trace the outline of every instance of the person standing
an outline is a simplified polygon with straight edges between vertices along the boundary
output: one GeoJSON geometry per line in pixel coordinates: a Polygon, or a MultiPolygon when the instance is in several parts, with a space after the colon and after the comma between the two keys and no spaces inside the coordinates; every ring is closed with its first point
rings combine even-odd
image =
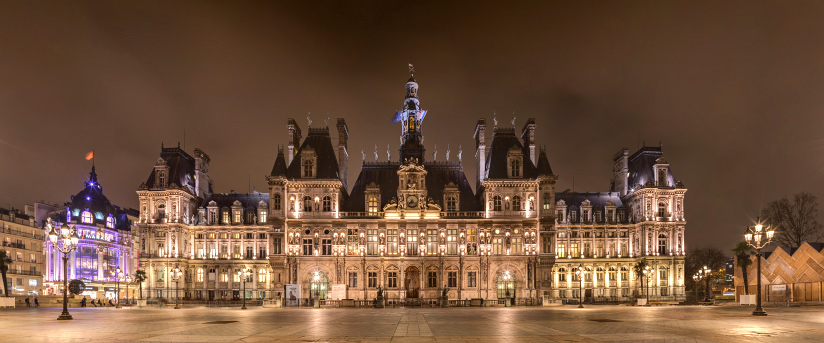
{"type": "Polygon", "coordinates": [[[39,302],[37,297],[35,297],[34,300],[35,307],[39,307],[39,302]]]}
{"type": "Polygon", "coordinates": [[[87,300],[88,299],[84,296],[81,301],[81,307],[86,307],[87,300]]]}
{"type": "Polygon", "coordinates": [[[30,301],[29,297],[26,297],[25,299],[26,307],[31,307],[30,301]]]}

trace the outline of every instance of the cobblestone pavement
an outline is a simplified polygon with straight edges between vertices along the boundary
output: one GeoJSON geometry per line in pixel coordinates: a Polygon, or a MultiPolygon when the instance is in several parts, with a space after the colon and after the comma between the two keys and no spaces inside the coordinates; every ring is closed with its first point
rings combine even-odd
{"type": "Polygon", "coordinates": [[[625,306],[592,306],[582,309],[571,307],[460,308],[427,308],[339,309],[210,308],[198,307],[180,309],[98,308],[71,308],[73,321],[57,321],[61,308],[32,308],[0,309],[0,342],[113,342],[132,341],[155,342],[167,341],[180,342],[482,342],[806,342],[824,342],[824,307],[767,308],[769,317],[755,317],[751,315],[752,307],[689,307],[679,306],[642,308],[625,306]]]}

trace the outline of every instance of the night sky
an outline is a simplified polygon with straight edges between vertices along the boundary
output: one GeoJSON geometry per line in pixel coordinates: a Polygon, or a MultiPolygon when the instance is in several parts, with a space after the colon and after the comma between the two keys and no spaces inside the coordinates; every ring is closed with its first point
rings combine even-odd
{"type": "Polygon", "coordinates": [[[305,133],[308,111],[316,127],[327,118],[345,117],[350,129],[350,188],[358,174],[362,147],[371,162],[376,144],[384,161],[388,143],[396,160],[400,128],[389,121],[402,104],[409,63],[414,63],[422,108],[429,111],[422,125],[429,160],[436,144],[441,161],[449,143],[454,161],[461,145],[466,176],[475,184],[473,127],[480,116],[491,122],[495,111],[501,126],[508,126],[514,114],[519,132],[527,118],[536,117],[538,143],[546,146],[553,171],[559,175],[558,192],[574,186],[576,191],[608,191],[612,174],[612,157],[619,149],[661,144],[676,178],[686,184],[687,248],[710,245],[728,251],[767,201],[805,190],[824,198],[824,33],[824,3],[810,1],[774,2],[576,2],[515,5],[503,2],[464,2],[378,1],[354,6],[342,1],[282,5],[238,2],[75,2],[3,1],[0,12],[0,207],[18,207],[39,200],[61,204],[81,190],[92,164],[83,157],[94,148],[99,178],[110,201],[120,206],[137,207],[136,187],[147,179],[164,141],[167,147],[185,143],[188,153],[198,146],[211,156],[211,175],[216,192],[247,191],[251,187],[263,191],[279,145],[287,144],[286,118],[295,118],[305,133]]]}

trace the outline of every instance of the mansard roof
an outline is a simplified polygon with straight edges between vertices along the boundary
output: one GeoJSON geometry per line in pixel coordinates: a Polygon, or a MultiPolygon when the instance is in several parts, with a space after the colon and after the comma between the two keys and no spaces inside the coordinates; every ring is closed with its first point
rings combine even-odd
{"type": "MultiPolygon", "coordinates": [[[[645,146],[629,157],[628,168],[629,175],[627,184],[630,188],[639,184],[643,186],[650,182],[654,182],[655,176],[654,166],[659,158],[663,157],[662,147],[649,147],[645,146]]],[[[673,187],[677,184],[673,174],[671,168],[667,168],[667,186],[673,187]]]]}
{"type": "Polygon", "coordinates": [[[493,131],[493,135],[492,142],[490,146],[486,164],[486,179],[509,179],[508,173],[507,156],[510,150],[514,148],[523,154],[523,173],[522,178],[537,178],[537,170],[529,157],[529,152],[522,144],[515,134],[514,128],[508,127],[496,127],[493,131]]]}
{"type": "Polygon", "coordinates": [[[237,193],[233,191],[229,193],[218,193],[214,194],[203,202],[201,206],[205,207],[209,206],[210,202],[214,201],[219,208],[230,207],[237,201],[240,203],[242,208],[247,208],[252,207],[256,209],[262,200],[268,208],[269,198],[269,194],[256,191],[252,191],[251,193],[237,193]]]}
{"type": "MultiPolygon", "coordinates": [[[[188,191],[193,194],[195,193],[195,159],[179,147],[168,148],[162,147],[160,156],[165,162],[169,169],[167,183],[169,185],[175,184],[179,186],[187,188],[188,191]]],[[[146,187],[150,189],[155,187],[155,182],[156,178],[154,168],[145,183],[146,187]]]]}
{"type": "MultiPolygon", "coordinates": [[[[344,207],[346,211],[365,212],[365,190],[372,182],[380,188],[380,205],[381,209],[390,202],[393,197],[397,197],[399,178],[397,172],[401,165],[400,162],[368,162],[364,163],[358,178],[344,207]]],[[[459,162],[424,162],[424,168],[427,172],[425,180],[427,188],[427,197],[431,197],[433,201],[443,207],[444,188],[451,183],[457,187],[459,192],[459,211],[477,211],[479,207],[474,194],[459,162]]]]}
{"type": "Polygon", "coordinates": [[[623,205],[618,192],[572,192],[568,189],[562,192],[556,192],[556,202],[562,200],[564,201],[567,206],[580,207],[584,201],[589,200],[590,204],[593,208],[604,208],[610,200],[613,201],[616,207],[622,207],[623,205]]]}
{"type": "Polygon", "coordinates": [[[317,157],[316,168],[316,176],[310,179],[340,179],[338,172],[338,166],[335,148],[333,147],[328,127],[318,128],[311,128],[310,126],[308,135],[301,145],[288,168],[286,174],[289,179],[302,179],[301,161],[302,155],[301,153],[310,149],[313,150],[317,157]]]}
{"type": "Polygon", "coordinates": [[[271,172],[269,176],[287,176],[287,169],[283,149],[279,147],[277,157],[271,172]]]}

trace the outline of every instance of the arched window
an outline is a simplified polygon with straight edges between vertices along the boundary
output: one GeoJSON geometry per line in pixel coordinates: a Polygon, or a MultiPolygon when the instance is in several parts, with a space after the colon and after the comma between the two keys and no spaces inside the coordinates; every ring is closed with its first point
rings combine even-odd
{"type": "Polygon", "coordinates": [[[332,211],[331,200],[329,196],[327,195],[322,198],[322,208],[324,212],[328,212],[332,211]]]}
{"type": "Polygon", "coordinates": [[[91,212],[87,209],[86,210],[82,212],[81,222],[84,223],[92,223],[92,216],[91,212]]]}
{"type": "Polygon", "coordinates": [[[666,254],[667,237],[663,234],[659,234],[658,239],[658,252],[661,256],[662,255],[666,254]]]}
{"type": "Polygon", "coordinates": [[[516,292],[515,291],[517,286],[516,279],[514,274],[510,272],[500,272],[496,278],[497,298],[515,297],[516,292]]]}
{"type": "Polygon", "coordinates": [[[106,227],[110,228],[114,228],[114,224],[115,224],[114,218],[110,215],[106,218],[106,227]]]}
{"type": "Polygon", "coordinates": [[[303,208],[305,212],[311,212],[312,210],[312,198],[309,196],[304,196],[303,201],[303,208]]]}
{"type": "Polygon", "coordinates": [[[449,212],[456,211],[457,211],[457,200],[455,196],[448,196],[446,202],[446,211],[451,211],[449,212]]]}
{"type": "Polygon", "coordinates": [[[616,271],[615,267],[610,267],[609,270],[609,280],[612,281],[616,281],[616,271]]]}
{"type": "Polygon", "coordinates": [[[368,201],[368,213],[373,215],[378,213],[378,206],[377,197],[375,196],[369,196],[368,201]]]}
{"type": "Polygon", "coordinates": [[[273,210],[281,210],[281,195],[279,194],[274,194],[272,198],[273,206],[273,210]]]}
{"type": "Polygon", "coordinates": [[[513,211],[520,211],[521,209],[521,200],[520,196],[516,196],[518,195],[512,197],[512,207],[513,211]]]}
{"type": "Polygon", "coordinates": [[[665,217],[666,215],[666,203],[664,202],[659,202],[658,207],[658,217],[665,217]]]}
{"type": "Polygon", "coordinates": [[[303,175],[303,177],[314,177],[313,174],[314,165],[313,160],[306,158],[308,159],[302,159],[303,175]]]}
{"type": "Polygon", "coordinates": [[[546,210],[550,210],[551,208],[551,198],[549,193],[545,193],[543,196],[543,209],[546,210]]]}
{"type": "Polygon", "coordinates": [[[496,195],[496,196],[493,197],[493,211],[501,211],[502,204],[501,203],[501,197],[496,195]]]}
{"type": "Polygon", "coordinates": [[[202,268],[198,268],[197,273],[197,282],[203,282],[204,280],[204,271],[202,268]]]}
{"type": "Polygon", "coordinates": [[[558,280],[559,282],[564,281],[566,281],[566,276],[567,272],[566,269],[562,268],[561,267],[558,271],[558,280]]]}

